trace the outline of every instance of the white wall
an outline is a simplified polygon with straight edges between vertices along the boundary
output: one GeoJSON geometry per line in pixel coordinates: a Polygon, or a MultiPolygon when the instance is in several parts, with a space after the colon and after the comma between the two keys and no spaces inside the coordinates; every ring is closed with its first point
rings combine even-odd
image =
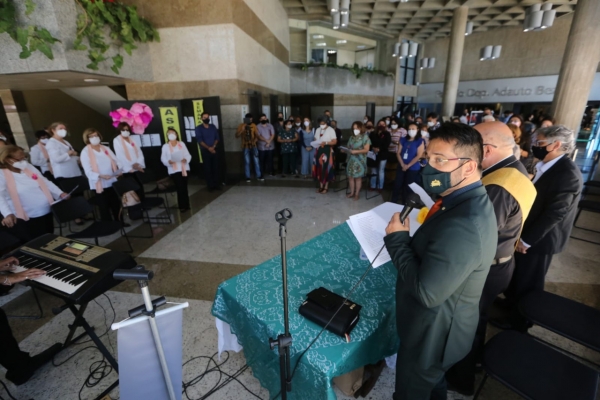
{"type": "Polygon", "coordinates": [[[356,56],[356,61],[355,62],[361,67],[367,67],[370,63],[374,67],[375,65],[375,50],[366,50],[362,51],[355,52],[356,56]]]}
{"type": "Polygon", "coordinates": [[[353,66],[356,61],[356,54],[354,51],[342,50],[338,50],[337,53],[337,64],[341,66],[345,65],[343,64],[348,64],[348,66],[353,66]]]}

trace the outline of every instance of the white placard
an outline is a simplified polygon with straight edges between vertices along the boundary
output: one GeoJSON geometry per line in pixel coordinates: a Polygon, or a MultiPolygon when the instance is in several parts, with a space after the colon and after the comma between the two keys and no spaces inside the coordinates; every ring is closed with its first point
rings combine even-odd
{"type": "Polygon", "coordinates": [[[214,124],[217,129],[219,129],[219,124],[218,117],[217,115],[213,115],[209,117],[212,124],[214,124]]]}
{"type": "Polygon", "coordinates": [[[141,137],[145,135],[141,135],[133,134],[135,135],[130,135],[130,139],[134,142],[134,145],[141,149],[142,145],[141,137]]]}
{"type": "Polygon", "coordinates": [[[162,146],[161,138],[161,134],[157,133],[152,133],[154,134],[150,134],[150,138],[152,147],[158,147],[162,146]]]}
{"type": "Polygon", "coordinates": [[[150,147],[152,146],[150,134],[144,134],[140,136],[141,142],[141,146],[144,147],[150,147]]]}

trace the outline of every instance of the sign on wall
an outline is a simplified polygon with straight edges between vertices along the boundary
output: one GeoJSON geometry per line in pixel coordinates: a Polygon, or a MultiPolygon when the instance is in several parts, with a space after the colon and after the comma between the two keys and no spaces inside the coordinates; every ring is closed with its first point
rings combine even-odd
{"type": "MultiPolygon", "coordinates": [[[[552,102],[558,79],[558,75],[500,79],[470,81],[459,82],[457,95],[457,103],[497,103],[552,102]]],[[[419,84],[417,102],[422,103],[441,103],[443,94],[443,83],[419,84]]],[[[600,73],[596,73],[588,100],[600,100],[600,73]]]]}

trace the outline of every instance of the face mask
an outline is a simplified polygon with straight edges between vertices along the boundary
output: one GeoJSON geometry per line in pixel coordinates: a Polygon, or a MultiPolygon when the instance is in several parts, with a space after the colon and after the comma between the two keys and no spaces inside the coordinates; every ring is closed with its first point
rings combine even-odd
{"type": "Polygon", "coordinates": [[[304,121],[304,126],[308,127],[310,124],[310,122],[308,121],[304,121]]]}
{"type": "Polygon", "coordinates": [[[286,129],[289,130],[292,128],[292,125],[286,125],[286,129]]]}
{"type": "Polygon", "coordinates": [[[429,132],[425,131],[421,131],[423,132],[421,134],[423,138],[429,138],[429,132]]]}
{"type": "Polygon", "coordinates": [[[277,119],[280,121],[282,121],[285,120],[281,117],[277,119]]]}
{"type": "Polygon", "coordinates": [[[386,125],[390,125],[390,120],[386,120],[385,123],[386,121],[386,125]]]}
{"type": "Polygon", "coordinates": [[[124,130],[125,131],[121,131],[121,135],[124,137],[129,137],[130,135],[130,131],[124,130]]]}
{"type": "Polygon", "coordinates": [[[464,164],[460,165],[455,169],[449,172],[440,171],[434,168],[427,164],[421,172],[422,180],[424,187],[425,191],[431,194],[440,194],[463,182],[465,178],[459,182],[455,185],[451,185],[451,173],[462,167],[464,164]]]}
{"type": "Polygon", "coordinates": [[[28,164],[27,161],[21,160],[22,161],[17,161],[12,164],[13,167],[19,169],[19,170],[23,170],[27,168],[28,164]]]}
{"type": "Polygon", "coordinates": [[[521,125],[520,121],[517,120],[515,121],[508,122],[518,127],[520,127],[520,123],[521,125]]]}
{"type": "Polygon", "coordinates": [[[209,124],[210,122],[210,118],[206,118],[201,121],[205,124],[209,124]]]}
{"type": "Polygon", "coordinates": [[[93,145],[98,145],[100,142],[100,138],[98,137],[91,137],[90,139],[89,137],[90,144],[93,145]]]}
{"type": "Polygon", "coordinates": [[[372,130],[373,128],[373,126],[371,125],[369,125],[365,128],[368,130],[372,130]]]}
{"type": "Polygon", "coordinates": [[[428,127],[433,127],[435,124],[436,123],[432,121],[428,121],[427,124],[428,127]]]}
{"type": "Polygon", "coordinates": [[[408,130],[408,135],[412,138],[414,138],[416,135],[417,134],[417,130],[408,130]]]}
{"type": "Polygon", "coordinates": [[[353,131],[354,135],[359,135],[361,131],[358,129],[354,129],[353,131]]]}
{"type": "Polygon", "coordinates": [[[386,126],[378,126],[378,130],[381,131],[382,131],[386,130],[386,126]]]}
{"type": "Polygon", "coordinates": [[[168,134],[168,139],[171,141],[175,141],[177,139],[177,135],[173,133],[169,133],[171,134],[168,134]]]}
{"type": "Polygon", "coordinates": [[[262,125],[263,123],[263,125],[267,123],[267,120],[261,120],[262,121],[260,121],[262,125]]]}
{"type": "Polygon", "coordinates": [[[296,122],[295,124],[296,126],[300,126],[302,124],[300,122],[296,122]]]}
{"type": "Polygon", "coordinates": [[[549,153],[548,149],[547,151],[547,146],[553,143],[550,143],[545,146],[531,146],[531,150],[534,157],[540,160],[544,160],[545,158],[549,153]]]}
{"type": "Polygon", "coordinates": [[[320,125],[321,129],[326,129],[327,125],[326,124],[322,124],[320,125]]]}
{"type": "Polygon", "coordinates": [[[366,124],[368,121],[368,119],[364,119],[363,122],[364,123],[366,124]]]}
{"type": "Polygon", "coordinates": [[[66,137],[67,133],[68,132],[64,129],[61,129],[56,132],[58,136],[62,138],[66,137]]]}
{"type": "Polygon", "coordinates": [[[45,139],[41,139],[40,142],[43,144],[47,144],[49,141],[49,139],[47,138],[43,138],[45,139]]]}
{"type": "Polygon", "coordinates": [[[391,126],[393,130],[394,128],[394,130],[398,128],[398,125],[397,124],[392,124],[391,126]]]}

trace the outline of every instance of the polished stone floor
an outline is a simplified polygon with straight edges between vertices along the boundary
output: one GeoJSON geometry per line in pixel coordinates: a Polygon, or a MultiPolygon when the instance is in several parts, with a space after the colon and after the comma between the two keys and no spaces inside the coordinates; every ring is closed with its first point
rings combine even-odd
{"type": "MultiPolygon", "coordinates": [[[[275,212],[287,207],[293,211],[294,217],[288,226],[288,249],[346,221],[350,215],[367,210],[382,203],[382,196],[366,201],[363,195],[358,202],[346,198],[343,191],[319,195],[310,181],[287,178],[224,187],[222,191],[209,193],[198,181],[191,181],[195,189],[190,191],[191,211],[184,214],[173,208],[169,210],[174,220],[174,224],[153,226],[153,238],[130,238],[137,261],[157,273],[151,285],[152,293],[174,299],[185,299],[191,303],[184,320],[184,361],[196,356],[212,356],[216,348],[216,333],[209,307],[217,287],[222,282],[280,253],[278,227],[274,217],[275,212]]],[[[600,309],[600,246],[572,239],[566,250],[555,257],[547,277],[547,290],[600,309]]],[[[9,389],[21,400],[33,396],[37,399],[75,399],[92,362],[98,359],[97,351],[88,350],[60,367],[46,366],[33,380],[18,388],[9,384],[9,389]],[[50,384],[60,397],[43,395],[50,384]],[[67,376],[62,387],[55,382],[57,376],[67,376]]],[[[68,312],[54,317],[50,309],[61,304],[57,299],[40,293],[44,316],[36,320],[10,319],[16,337],[26,350],[35,352],[56,340],[61,340],[67,332],[68,312]]],[[[140,303],[139,290],[135,284],[123,283],[108,294],[115,305],[118,321],[129,307],[140,303]]],[[[37,312],[31,291],[22,291],[21,295],[0,299],[0,304],[9,315],[32,315],[37,312]]],[[[531,333],[600,363],[600,355],[535,326],[531,333]]],[[[385,368],[369,399],[389,399],[393,391],[394,371],[385,368]]],[[[488,381],[480,398],[486,400],[515,399],[519,398],[496,381],[488,381]]],[[[216,399],[238,399],[255,398],[237,383],[232,383],[210,397],[216,399]]],[[[86,314],[100,331],[104,331],[104,312],[99,305],[92,304],[86,314]]],[[[261,398],[268,399],[268,394],[247,370],[240,379],[261,398]]],[[[580,226],[597,229],[600,225],[599,215],[583,212],[580,219],[580,226]]],[[[198,398],[212,387],[214,376],[191,389],[190,398],[198,398]]],[[[81,398],[90,399],[112,380],[114,373],[94,388],[85,388],[81,398]]],[[[243,353],[233,355],[225,369],[231,373],[244,364],[243,353]]],[[[206,364],[199,362],[186,368],[184,374],[187,380],[199,374],[206,364]]],[[[600,241],[600,235],[577,229],[573,233],[579,237],[600,241]]],[[[148,226],[136,223],[128,230],[135,235],[148,233],[148,226]]],[[[124,239],[119,238],[105,245],[116,250],[124,248],[124,239]]],[[[106,308],[105,300],[102,296],[97,301],[106,308]]],[[[112,399],[118,398],[118,390],[111,392],[112,399]]],[[[351,399],[337,391],[339,399],[351,399]]],[[[489,329],[490,336],[498,332],[494,329],[489,329]]],[[[103,338],[114,340],[112,333],[103,338]]],[[[174,197],[170,196],[169,203],[174,205],[174,197]]],[[[384,193],[384,199],[389,198],[389,193],[384,193]]],[[[0,380],[5,375],[0,369],[0,380]]]]}

